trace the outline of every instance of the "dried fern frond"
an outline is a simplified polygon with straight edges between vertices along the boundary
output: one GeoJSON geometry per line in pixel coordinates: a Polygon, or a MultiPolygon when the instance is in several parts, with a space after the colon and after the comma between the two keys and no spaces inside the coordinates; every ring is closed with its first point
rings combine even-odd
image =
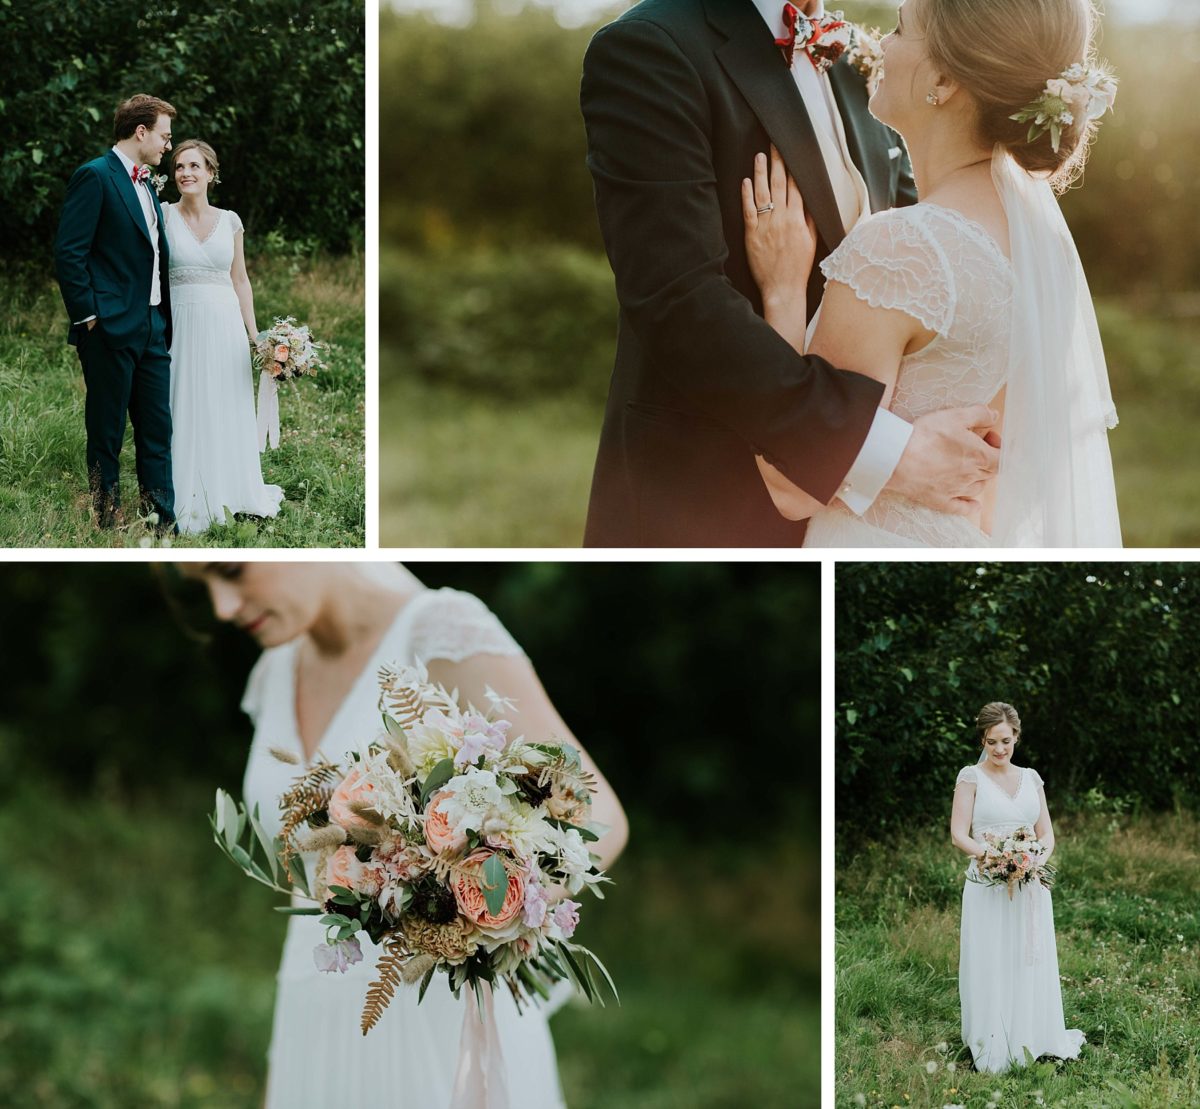
{"type": "Polygon", "coordinates": [[[377,964],[378,978],[368,988],[361,1020],[361,1029],[364,1036],[375,1026],[392,1000],[396,991],[404,982],[405,965],[412,955],[402,938],[392,936],[384,943],[384,952],[377,964]]]}
{"type": "Polygon", "coordinates": [[[424,714],[425,705],[420,693],[411,686],[401,682],[399,676],[395,670],[385,666],[380,669],[379,676],[381,691],[381,704],[388,710],[390,715],[405,729],[418,722],[424,714]]]}
{"type": "Polygon", "coordinates": [[[291,788],[280,797],[279,807],[284,818],[281,833],[284,844],[284,855],[285,861],[295,853],[294,834],[297,828],[316,813],[326,809],[336,784],[343,778],[343,771],[323,758],[318,763],[296,778],[291,788]]]}
{"type": "Polygon", "coordinates": [[[300,757],[294,753],[281,748],[272,746],[268,748],[269,754],[279,761],[289,765],[301,765],[300,757]]]}

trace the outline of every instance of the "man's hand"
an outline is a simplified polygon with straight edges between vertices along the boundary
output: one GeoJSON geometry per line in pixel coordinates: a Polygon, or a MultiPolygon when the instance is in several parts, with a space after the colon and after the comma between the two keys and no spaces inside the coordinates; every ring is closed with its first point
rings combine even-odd
{"type": "Polygon", "coordinates": [[[96,319],[94,318],[86,321],[86,326],[89,331],[93,330],[96,325],[96,319]]]}
{"type": "Polygon", "coordinates": [[[998,472],[1000,439],[995,426],[999,419],[998,413],[983,404],[963,408],[942,410],[919,418],[914,422],[914,431],[886,489],[911,500],[948,514],[967,516],[980,509],[980,497],[985,485],[998,472]]]}

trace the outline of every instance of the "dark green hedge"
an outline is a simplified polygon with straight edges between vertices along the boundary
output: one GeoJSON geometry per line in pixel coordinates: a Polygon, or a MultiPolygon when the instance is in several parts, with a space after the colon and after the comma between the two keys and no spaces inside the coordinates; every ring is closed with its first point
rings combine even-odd
{"type": "Polygon", "coordinates": [[[971,722],[983,703],[1004,700],[1018,708],[1024,726],[1017,762],[1034,766],[1045,779],[1052,808],[1123,802],[1153,810],[1200,801],[1196,738],[1200,725],[1200,579],[1190,565],[1139,563],[1080,564],[854,563],[837,567],[836,762],[838,834],[849,841],[882,836],[912,822],[948,822],[956,771],[979,755],[971,722]]]}
{"type": "MultiPolygon", "coordinates": [[[[137,4],[119,0],[0,0],[0,41],[5,45],[0,77],[0,237],[7,256],[47,257],[68,179],[77,166],[112,146],[112,115],[119,100],[141,91],[168,99],[179,111],[172,130],[177,139],[203,137],[217,149],[223,182],[213,194],[216,203],[239,211],[250,234],[261,238],[274,230],[288,239],[310,238],[336,250],[361,241],[364,215],[364,6],[360,0],[259,0],[240,4],[217,2],[194,5],[137,4]]],[[[176,199],[169,183],[162,198],[176,199]]]]}

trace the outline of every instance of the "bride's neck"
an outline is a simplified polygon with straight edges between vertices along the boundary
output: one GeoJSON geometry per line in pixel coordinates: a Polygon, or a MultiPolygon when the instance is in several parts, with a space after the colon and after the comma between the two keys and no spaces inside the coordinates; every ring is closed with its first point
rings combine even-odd
{"type": "Polygon", "coordinates": [[[400,608],[408,599],[406,595],[384,589],[371,582],[347,575],[331,592],[306,634],[312,649],[319,656],[329,660],[346,654],[367,643],[374,644],[392,622],[400,608]]]}
{"type": "Polygon", "coordinates": [[[922,200],[933,194],[950,179],[966,168],[989,162],[992,152],[976,142],[965,137],[956,129],[933,129],[907,140],[918,195],[922,200]]]}
{"type": "Polygon", "coordinates": [[[184,215],[202,216],[208,212],[211,207],[206,193],[204,194],[182,194],[177,206],[184,215]]]}

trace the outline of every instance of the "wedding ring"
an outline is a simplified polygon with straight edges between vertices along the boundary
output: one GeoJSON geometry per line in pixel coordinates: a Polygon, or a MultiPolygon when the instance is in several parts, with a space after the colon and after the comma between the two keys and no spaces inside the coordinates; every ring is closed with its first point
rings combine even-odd
{"type": "Polygon", "coordinates": [[[766,206],[756,208],[759,215],[772,211],[774,208],[774,202],[768,202],[766,206]]]}

